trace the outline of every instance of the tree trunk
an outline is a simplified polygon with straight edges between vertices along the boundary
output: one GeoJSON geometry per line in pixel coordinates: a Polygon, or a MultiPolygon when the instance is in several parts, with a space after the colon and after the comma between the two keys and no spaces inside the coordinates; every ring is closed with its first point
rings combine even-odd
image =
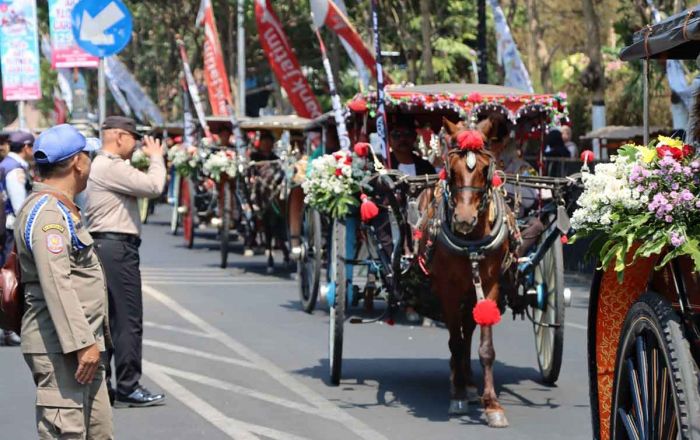
{"type": "Polygon", "coordinates": [[[420,0],[421,22],[421,28],[423,51],[422,56],[424,71],[424,83],[435,83],[435,78],[433,66],[433,57],[431,41],[432,30],[431,21],[430,23],[431,15],[430,0],[420,0]]]}
{"type": "Polygon", "coordinates": [[[534,76],[536,75],[540,86],[545,92],[552,93],[551,65],[552,55],[545,42],[544,37],[544,29],[540,24],[537,6],[537,0],[527,0],[526,2],[530,36],[530,40],[528,46],[528,70],[534,76]]]}
{"type": "Polygon", "coordinates": [[[602,55],[599,22],[598,16],[595,10],[594,0],[582,0],[582,6],[587,35],[586,44],[587,54],[589,58],[589,64],[581,75],[581,83],[592,92],[592,129],[594,130],[605,126],[605,81],[604,70],[602,62],[602,55]]]}

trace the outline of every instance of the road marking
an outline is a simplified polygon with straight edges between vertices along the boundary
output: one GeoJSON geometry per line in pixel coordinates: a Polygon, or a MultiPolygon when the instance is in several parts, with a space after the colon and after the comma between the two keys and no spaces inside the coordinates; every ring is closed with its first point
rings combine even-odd
{"type": "Polygon", "coordinates": [[[588,330],[588,326],[570,322],[565,322],[565,324],[566,326],[582,330],[588,330]]]}
{"type": "Polygon", "coordinates": [[[195,373],[177,369],[152,363],[152,365],[156,367],[161,371],[171,377],[177,377],[226,391],[230,391],[239,394],[284,407],[316,416],[320,416],[332,421],[332,416],[324,413],[314,406],[304,404],[281,398],[249,388],[195,373]]]}
{"type": "Polygon", "coordinates": [[[238,440],[260,440],[257,434],[277,440],[308,440],[304,438],[269,428],[247,423],[228,417],[172,379],[155,365],[143,360],[143,367],[145,374],[159,386],[186,406],[233,439],[238,440]]]}
{"type": "Polygon", "coordinates": [[[385,436],[371,428],[363,422],[342,410],[314,391],[284,371],[271,361],[258,354],[222,331],[213,326],[165,294],[145,284],[142,289],[144,293],[150,296],[191,324],[208,334],[240,356],[255,364],[281,384],[321,410],[331,415],[336,422],[344,426],[364,440],[388,440],[385,436]]]}
{"type": "Polygon", "coordinates": [[[143,342],[144,345],[169,351],[199,357],[205,359],[212,360],[257,370],[259,367],[247,361],[232,358],[185,347],[158,341],[148,339],[144,339],[143,342]]]}
{"type": "Polygon", "coordinates": [[[211,335],[198,331],[190,330],[174,326],[160,324],[148,321],[144,321],[143,323],[145,327],[153,328],[175,332],[192,336],[207,338],[211,338],[211,335]]]}
{"type": "Polygon", "coordinates": [[[192,280],[194,281],[167,280],[151,280],[147,278],[143,278],[143,281],[151,285],[170,286],[244,286],[267,285],[290,285],[290,281],[251,281],[208,281],[204,280],[200,281],[192,280]]]}

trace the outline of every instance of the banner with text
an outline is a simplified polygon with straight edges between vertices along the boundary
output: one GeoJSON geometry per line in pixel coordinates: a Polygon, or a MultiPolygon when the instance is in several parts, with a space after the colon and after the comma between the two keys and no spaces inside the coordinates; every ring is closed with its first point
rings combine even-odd
{"type": "Polygon", "coordinates": [[[279,82],[286,92],[291,105],[299,116],[309,118],[315,118],[322,115],[321,107],[302,71],[282,26],[271,5],[269,0],[255,0],[255,11],[259,37],[263,49],[269,60],[270,65],[279,82]]]}
{"type": "Polygon", "coordinates": [[[202,0],[196,22],[196,26],[203,26],[204,30],[204,72],[208,90],[209,99],[213,115],[218,116],[225,116],[229,115],[229,108],[233,106],[230,87],[224,61],[221,45],[212,7],[211,0],[202,0]]]}
{"type": "Polygon", "coordinates": [[[8,101],[37,100],[41,98],[40,56],[37,29],[37,9],[35,0],[15,0],[10,3],[6,2],[0,3],[0,60],[3,90],[3,99],[8,101]]]}
{"type": "Polygon", "coordinates": [[[89,54],[78,46],[73,36],[72,29],[71,13],[73,8],[80,0],[49,0],[49,22],[52,51],[51,61],[53,69],[62,68],[82,67],[89,68],[97,68],[99,63],[99,59],[89,54]]]}

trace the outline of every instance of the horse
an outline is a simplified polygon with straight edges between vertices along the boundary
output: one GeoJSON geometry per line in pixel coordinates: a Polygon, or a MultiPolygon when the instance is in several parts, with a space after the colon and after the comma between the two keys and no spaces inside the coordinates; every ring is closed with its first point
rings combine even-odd
{"type": "Polygon", "coordinates": [[[494,384],[494,363],[496,358],[493,341],[493,325],[499,321],[504,309],[503,285],[512,286],[507,280],[514,280],[514,256],[517,245],[517,227],[514,216],[505,203],[501,190],[492,184],[496,169],[494,156],[483,147],[484,141],[494,137],[505,121],[495,117],[490,117],[480,123],[475,131],[444,119],[443,124],[452,144],[446,153],[445,162],[446,171],[428,203],[428,208],[419,226],[420,234],[418,261],[424,273],[430,277],[432,293],[438,298],[444,320],[449,332],[451,383],[449,414],[460,415],[468,412],[468,404],[478,402],[479,398],[470,363],[472,337],[476,326],[480,326],[479,358],[484,372],[484,391],[480,398],[485,410],[488,426],[496,428],[508,427],[504,409],[499,403],[494,384]],[[462,142],[462,149],[456,144],[455,140],[462,142]]]}

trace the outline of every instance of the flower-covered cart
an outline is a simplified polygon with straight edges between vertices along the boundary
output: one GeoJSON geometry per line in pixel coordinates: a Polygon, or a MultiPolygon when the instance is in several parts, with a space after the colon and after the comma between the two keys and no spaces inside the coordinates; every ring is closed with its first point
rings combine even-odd
{"type": "MultiPolygon", "coordinates": [[[[596,166],[594,174],[584,176],[585,189],[571,222],[580,234],[594,236],[592,251],[601,263],[592,283],[589,307],[588,344],[592,417],[594,439],[700,439],[700,276],[700,157],[698,153],[700,103],[697,92],[693,98],[692,121],[685,141],[662,137],[649,141],[646,134],[644,145],[628,145],[621,148],[611,163],[596,166]]],[[[635,33],[632,45],[622,50],[622,60],[644,60],[644,122],[648,134],[648,66],[652,59],[696,59],[700,53],[700,6],[635,33]]]]}

